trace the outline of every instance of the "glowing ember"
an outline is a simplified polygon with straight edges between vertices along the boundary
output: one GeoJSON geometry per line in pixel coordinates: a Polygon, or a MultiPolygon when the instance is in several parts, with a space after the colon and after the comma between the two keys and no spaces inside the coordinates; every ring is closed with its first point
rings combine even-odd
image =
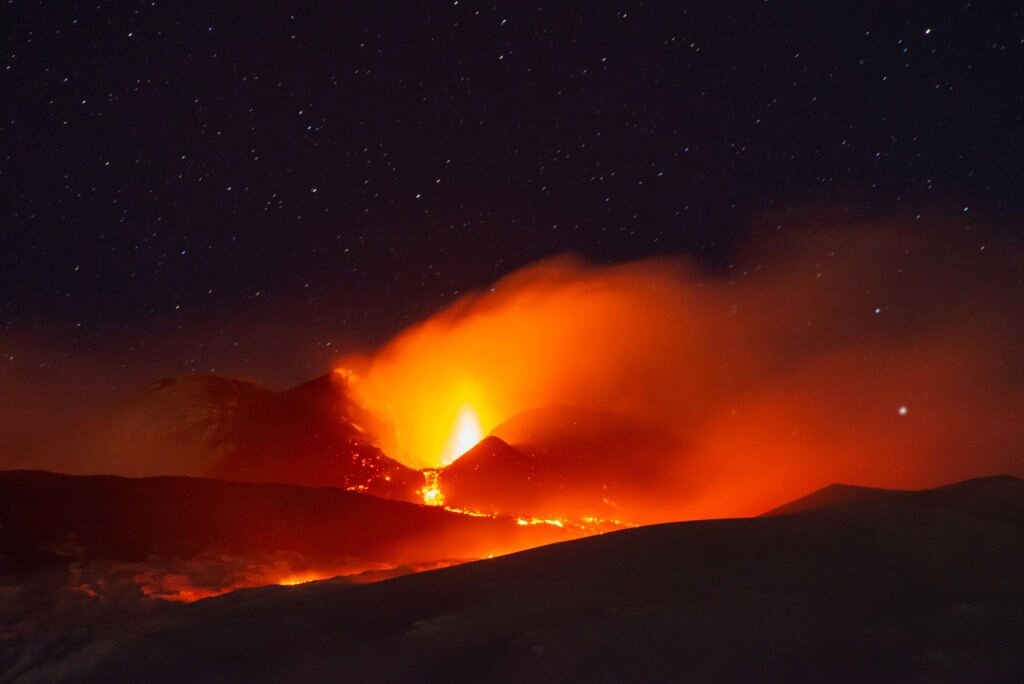
{"type": "Polygon", "coordinates": [[[544,519],[532,517],[526,518],[520,517],[516,519],[516,523],[521,526],[529,525],[546,524],[555,526],[561,528],[565,527],[565,522],[558,519],[544,519]]]}
{"type": "Polygon", "coordinates": [[[418,492],[422,498],[424,504],[430,506],[443,506],[445,501],[444,497],[440,484],[440,472],[434,468],[422,471],[425,480],[425,484],[418,492]]]}
{"type": "Polygon", "coordinates": [[[296,575],[279,579],[277,583],[282,586],[294,586],[311,583],[325,578],[324,576],[318,575],[296,575]]]}
{"type": "Polygon", "coordinates": [[[470,405],[466,404],[462,406],[456,418],[449,437],[442,450],[440,457],[442,465],[449,465],[475,446],[484,436],[480,421],[476,413],[470,405]]]}

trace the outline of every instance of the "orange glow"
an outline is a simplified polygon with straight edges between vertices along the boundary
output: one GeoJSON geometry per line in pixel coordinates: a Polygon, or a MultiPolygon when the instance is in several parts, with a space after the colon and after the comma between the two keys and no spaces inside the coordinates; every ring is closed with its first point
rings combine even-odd
{"type": "MultiPolygon", "coordinates": [[[[645,264],[642,278],[632,266],[590,272],[571,260],[554,260],[513,275],[498,283],[486,297],[470,296],[424,323],[411,328],[369,360],[345,359],[343,368],[362,368],[351,389],[358,402],[394,425],[393,433],[376,435],[382,450],[414,469],[444,467],[474,440],[459,438],[453,445],[452,426],[478,425],[457,434],[484,434],[519,412],[547,404],[608,407],[630,398],[621,392],[636,371],[644,375],[656,373],[663,355],[685,353],[687,345],[680,338],[687,324],[686,292],[674,281],[676,265],[656,262],[645,264]]],[[[682,374],[682,367],[665,374],[666,385],[682,374]]]]}
{"type": "Polygon", "coordinates": [[[989,379],[1013,376],[1006,341],[1016,337],[1009,324],[960,324],[973,303],[995,297],[1007,286],[990,270],[973,272],[948,289],[959,293],[957,303],[936,304],[931,285],[955,268],[910,235],[887,227],[821,232],[760,252],[745,266],[740,258],[724,275],[709,275],[683,260],[651,260],[596,268],[571,258],[552,259],[516,272],[404,331],[371,357],[340,359],[352,374],[351,396],[390,427],[372,435],[386,454],[415,469],[443,469],[420,492],[426,503],[534,520],[618,519],[631,523],[756,514],[833,482],[897,488],[920,488],[995,472],[1023,472],[1000,454],[1019,453],[1022,444],[1011,417],[1024,409],[1019,391],[1011,383],[999,390],[989,379]],[[443,468],[464,463],[460,455],[486,432],[519,450],[449,476],[443,468]],[[593,422],[515,422],[518,416],[564,408],[597,416],[593,422]],[[881,301],[888,311],[922,311],[919,327],[877,313],[881,301]],[[643,425],[632,433],[615,432],[618,425],[643,425]],[[480,491],[505,489],[502,501],[480,491]]]}
{"type": "Polygon", "coordinates": [[[329,578],[334,575],[306,574],[304,575],[293,575],[278,579],[277,584],[283,586],[293,586],[310,583],[329,578]]]}
{"type": "MultiPolygon", "coordinates": [[[[172,602],[189,603],[225,594],[240,589],[274,585],[292,587],[336,578],[347,584],[367,584],[411,573],[426,571],[458,564],[457,560],[445,560],[410,563],[394,566],[377,563],[308,569],[299,571],[289,570],[278,563],[254,564],[247,568],[247,574],[230,577],[230,581],[211,584],[204,584],[219,566],[209,558],[205,563],[193,561],[196,567],[187,568],[185,572],[164,572],[157,566],[147,568],[135,574],[133,582],[143,594],[151,598],[172,602]]],[[[71,588],[94,598],[102,598],[111,587],[105,583],[105,576],[71,588]]]]}
{"type": "Polygon", "coordinates": [[[388,421],[394,428],[393,432],[374,435],[382,449],[390,456],[415,469],[443,467],[454,461],[471,448],[505,417],[504,411],[490,402],[492,394],[483,390],[482,385],[466,379],[471,373],[461,373],[457,362],[448,358],[433,370],[426,364],[402,364],[401,368],[378,367],[378,371],[368,375],[350,376],[349,385],[355,398],[368,409],[388,421]],[[388,387],[389,379],[399,380],[398,375],[402,375],[403,389],[388,387]]]}
{"type": "Polygon", "coordinates": [[[516,519],[516,523],[521,526],[540,524],[546,524],[555,526],[561,528],[565,527],[566,523],[562,520],[556,519],[551,519],[529,518],[520,517],[516,519]]]}
{"type": "Polygon", "coordinates": [[[425,480],[425,484],[418,492],[422,498],[424,504],[430,506],[443,506],[445,502],[445,498],[441,489],[438,470],[433,469],[429,469],[422,471],[425,480]]]}
{"type": "Polygon", "coordinates": [[[467,404],[461,407],[456,418],[449,437],[442,450],[439,458],[441,465],[445,466],[452,463],[478,443],[484,436],[479,419],[471,406],[467,404]]]}
{"type": "Polygon", "coordinates": [[[750,233],[750,241],[718,254],[714,267],[684,257],[603,266],[560,257],[521,269],[427,317],[365,356],[338,357],[332,387],[344,388],[345,401],[328,407],[318,395],[284,392],[256,415],[216,388],[236,385],[171,383],[169,394],[146,392],[109,410],[75,411],[72,429],[54,430],[52,405],[73,396],[110,396],[67,389],[105,382],[103,369],[77,363],[20,338],[0,338],[7,355],[16,358],[0,396],[0,436],[7,437],[6,467],[136,476],[173,474],[344,487],[375,496],[390,496],[490,515],[572,521],[587,518],[647,523],[676,519],[756,514],[834,482],[903,489],[923,488],[996,473],[1024,476],[1024,375],[1019,371],[1024,309],[1015,306],[1024,254],[1019,245],[995,238],[980,251],[977,231],[966,232],[960,215],[946,225],[928,220],[828,226],[831,211],[784,209],[750,233]],[[337,446],[349,439],[368,443],[412,470],[445,468],[434,481],[337,446]],[[508,444],[507,453],[455,456],[482,433],[508,444]],[[306,408],[344,423],[331,439],[306,427],[306,408]],[[350,457],[381,477],[336,478],[334,464],[350,457]],[[60,374],[77,385],[39,373],[68,365],[60,374]]]}

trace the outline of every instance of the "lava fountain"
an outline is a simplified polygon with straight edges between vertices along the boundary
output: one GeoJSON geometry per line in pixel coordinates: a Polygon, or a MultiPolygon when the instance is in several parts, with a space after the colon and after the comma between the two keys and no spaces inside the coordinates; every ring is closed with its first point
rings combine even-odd
{"type": "MultiPolygon", "coordinates": [[[[443,467],[449,465],[475,446],[485,436],[478,417],[471,405],[465,404],[460,409],[455,419],[449,436],[438,458],[443,467]]],[[[432,506],[445,506],[445,499],[441,486],[439,469],[429,468],[422,471],[426,483],[418,492],[422,499],[424,504],[432,506]]]]}
{"type": "Polygon", "coordinates": [[[439,459],[443,467],[449,465],[473,447],[482,439],[484,435],[479,418],[471,405],[465,404],[460,409],[452,427],[450,435],[441,452],[439,459]]]}

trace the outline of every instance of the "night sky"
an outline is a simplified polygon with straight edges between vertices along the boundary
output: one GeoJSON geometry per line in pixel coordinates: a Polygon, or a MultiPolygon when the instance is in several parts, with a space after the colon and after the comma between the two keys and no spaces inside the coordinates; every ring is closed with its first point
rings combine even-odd
{"type": "MultiPolygon", "coordinates": [[[[228,371],[286,384],[322,372],[335,350],[369,349],[470,291],[537,259],[571,250],[603,264],[660,254],[684,254],[716,273],[728,268],[736,251],[767,224],[778,233],[809,228],[798,216],[808,206],[839,221],[940,216],[956,228],[979,230],[976,217],[991,216],[990,228],[1012,243],[1024,204],[1024,8],[1017,2],[605,3],[566,4],[445,2],[287,4],[270,10],[248,3],[39,3],[12,0],[3,7],[0,82],[0,330],[63,354],[161,373],[228,371]]],[[[0,362],[22,363],[11,351],[0,362]]]]}

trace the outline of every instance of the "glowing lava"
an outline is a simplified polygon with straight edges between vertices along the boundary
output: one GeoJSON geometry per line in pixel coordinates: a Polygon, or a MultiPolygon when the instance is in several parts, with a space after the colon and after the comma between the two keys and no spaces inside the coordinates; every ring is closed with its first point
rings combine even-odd
{"type": "Polygon", "coordinates": [[[325,576],[316,574],[308,574],[304,575],[293,575],[281,578],[276,583],[281,586],[295,586],[305,584],[307,584],[330,577],[330,575],[325,576]]]}
{"type": "MultiPolygon", "coordinates": [[[[483,431],[477,414],[469,404],[465,404],[459,410],[448,438],[439,457],[440,462],[446,467],[475,446],[483,437],[483,431]]],[[[425,484],[418,492],[426,506],[444,506],[445,501],[440,482],[440,470],[431,468],[421,471],[425,480],[425,484]]]]}
{"type": "Polygon", "coordinates": [[[424,504],[430,506],[443,506],[445,502],[444,496],[440,484],[440,472],[434,468],[422,471],[425,480],[425,484],[418,492],[422,498],[424,504]]]}
{"type": "Polygon", "coordinates": [[[440,461],[443,466],[449,465],[475,446],[484,436],[480,421],[476,413],[468,403],[461,407],[455,420],[449,437],[444,446],[440,455],[440,461]]]}

